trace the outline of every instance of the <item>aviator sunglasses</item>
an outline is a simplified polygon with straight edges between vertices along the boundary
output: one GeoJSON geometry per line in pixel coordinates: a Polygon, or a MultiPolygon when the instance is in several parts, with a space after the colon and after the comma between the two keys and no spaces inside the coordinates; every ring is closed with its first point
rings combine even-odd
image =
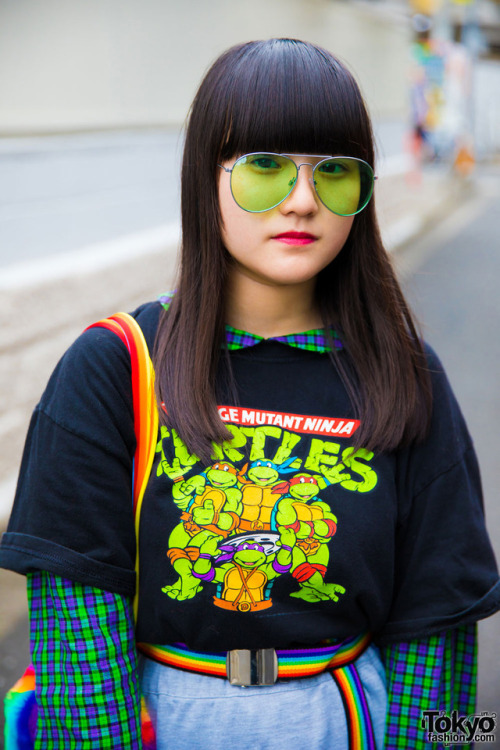
{"type": "Polygon", "coordinates": [[[375,178],[373,170],[368,163],[355,157],[337,156],[305,155],[309,158],[321,160],[316,165],[306,162],[297,163],[287,154],[279,154],[267,152],[255,152],[238,157],[231,169],[218,164],[225,172],[230,173],[230,189],[235,202],[245,211],[255,213],[267,211],[279,205],[290,195],[297,181],[299,169],[303,166],[311,166],[314,189],[321,202],[332,212],[341,216],[352,216],[363,210],[372,196],[375,178]]]}

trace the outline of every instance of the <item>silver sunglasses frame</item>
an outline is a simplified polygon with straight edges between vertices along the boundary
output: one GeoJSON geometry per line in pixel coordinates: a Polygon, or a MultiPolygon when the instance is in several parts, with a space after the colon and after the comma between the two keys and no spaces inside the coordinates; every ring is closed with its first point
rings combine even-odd
{"type": "Polygon", "coordinates": [[[373,195],[375,181],[379,178],[374,173],[373,169],[369,163],[362,159],[350,156],[341,156],[305,154],[303,155],[308,158],[321,159],[315,166],[309,162],[301,162],[298,164],[291,158],[296,154],[258,151],[244,154],[236,159],[231,168],[218,164],[219,167],[231,175],[230,180],[230,188],[233,199],[238,206],[243,210],[249,213],[264,213],[278,206],[287,199],[294,189],[296,185],[301,166],[312,166],[312,180],[314,187],[315,193],[320,201],[328,210],[336,215],[344,217],[348,217],[356,215],[365,209],[373,195]],[[237,163],[242,159],[255,155],[270,156],[280,156],[288,159],[297,167],[297,176],[292,186],[289,191],[279,202],[268,208],[258,211],[254,211],[244,208],[235,198],[232,186],[232,172],[237,163]],[[317,190],[314,175],[317,168],[326,161],[333,159],[346,159],[359,162],[368,167],[372,174],[372,186],[368,197],[362,207],[356,211],[350,214],[341,214],[332,210],[322,199],[317,190]]]}

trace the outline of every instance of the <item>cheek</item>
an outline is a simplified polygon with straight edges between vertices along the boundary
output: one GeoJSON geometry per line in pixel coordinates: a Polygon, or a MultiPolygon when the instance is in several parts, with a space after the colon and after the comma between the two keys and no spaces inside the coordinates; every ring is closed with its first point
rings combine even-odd
{"type": "Polygon", "coordinates": [[[345,244],[352,228],[355,218],[354,216],[348,217],[340,217],[332,214],[331,225],[331,234],[333,242],[341,247],[345,244]]]}
{"type": "Polygon", "coordinates": [[[218,185],[218,195],[220,212],[223,225],[227,224],[228,215],[230,214],[231,207],[231,203],[235,204],[230,191],[228,176],[221,169],[218,185]]]}
{"type": "Polygon", "coordinates": [[[220,205],[221,219],[221,233],[224,244],[229,249],[234,244],[235,240],[245,232],[245,216],[238,216],[241,211],[231,198],[232,203],[225,203],[221,201],[220,205]]]}
{"type": "Polygon", "coordinates": [[[246,212],[237,205],[232,196],[229,187],[224,184],[219,184],[219,202],[221,218],[221,237],[224,245],[230,254],[237,258],[242,254],[248,252],[260,241],[266,219],[264,215],[246,212]]]}
{"type": "Polygon", "coordinates": [[[326,266],[336,258],[342,250],[350,234],[354,221],[355,217],[341,217],[330,214],[325,227],[324,264],[326,266]]]}
{"type": "Polygon", "coordinates": [[[230,191],[228,175],[223,173],[219,181],[219,203],[221,219],[221,235],[224,244],[229,251],[238,237],[245,234],[247,214],[238,207],[234,200],[230,191]]]}

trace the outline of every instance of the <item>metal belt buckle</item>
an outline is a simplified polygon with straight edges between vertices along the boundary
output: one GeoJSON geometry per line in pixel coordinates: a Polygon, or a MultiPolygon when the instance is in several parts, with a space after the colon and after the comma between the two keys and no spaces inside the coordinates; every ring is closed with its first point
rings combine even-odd
{"type": "Polygon", "coordinates": [[[240,649],[227,652],[226,663],[227,676],[230,684],[242,686],[257,686],[272,685],[277,681],[278,673],[278,663],[275,649],[269,649],[247,650],[240,649]]]}

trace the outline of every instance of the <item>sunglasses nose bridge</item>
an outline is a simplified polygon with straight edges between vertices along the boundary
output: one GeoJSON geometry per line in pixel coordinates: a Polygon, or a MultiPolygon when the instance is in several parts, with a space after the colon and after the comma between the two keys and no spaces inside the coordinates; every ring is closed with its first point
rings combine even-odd
{"type": "Polygon", "coordinates": [[[307,175],[307,179],[310,185],[313,189],[317,195],[316,184],[314,176],[315,165],[309,162],[302,162],[298,164],[294,162],[297,169],[296,179],[294,188],[299,178],[301,168],[304,166],[308,166],[312,168],[311,169],[310,174],[307,175]]]}
{"type": "Polygon", "coordinates": [[[311,171],[307,178],[312,186],[314,183],[314,165],[308,162],[304,162],[298,163],[293,162],[296,168],[296,172],[295,183],[296,184],[298,180],[300,175],[300,171],[303,166],[307,166],[311,167],[311,171]]]}
{"type": "MultiPolygon", "coordinates": [[[[309,162],[304,162],[298,163],[290,159],[295,168],[295,175],[294,179],[290,181],[289,185],[290,189],[286,197],[282,202],[286,202],[289,199],[297,199],[297,189],[299,185],[300,170],[302,166],[308,166],[312,168],[309,174],[304,173],[304,178],[300,182],[303,186],[303,180],[306,179],[309,184],[309,189],[314,196],[315,202],[317,202],[317,192],[314,177],[314,165],[309,162]]],[[[311,199],[306,199],[304,191],[302,186],[298,191],[301,194],[299,200],[302,204],[305,200],[308,204],[311,199]]]]}
{"type": "Polygon", "coordinates": [[[312,171],[314,171],[314,165],[309,162],[302,162],[297,164],[296,165],[297,169],[297,173],[299,173],[302,166],[310,166],[312,171]]]}

